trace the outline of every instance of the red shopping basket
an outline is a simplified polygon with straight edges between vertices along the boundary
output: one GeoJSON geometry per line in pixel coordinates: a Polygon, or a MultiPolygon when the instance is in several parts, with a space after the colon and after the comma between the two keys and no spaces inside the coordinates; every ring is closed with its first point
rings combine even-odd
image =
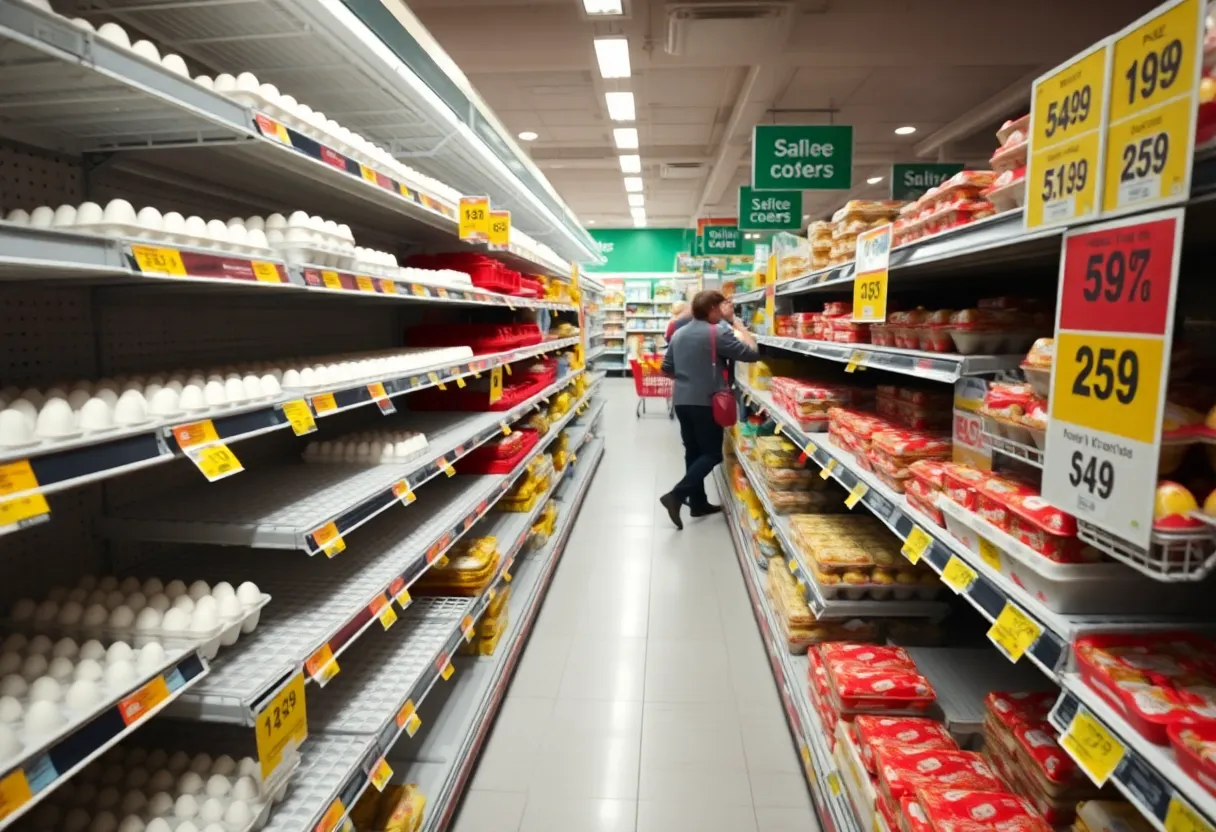
{"type": "Polygon", "coordinates": [[[657,354],[644,354],[637,358],[630,358],[630,367],[632,372],[639,401],[635,413],[639,417],[646,412],[646,398],[657,398],[666,399],[669,419],[674,417],[672,398],[673,381],[661,373],[662,356],[657,354]]]}

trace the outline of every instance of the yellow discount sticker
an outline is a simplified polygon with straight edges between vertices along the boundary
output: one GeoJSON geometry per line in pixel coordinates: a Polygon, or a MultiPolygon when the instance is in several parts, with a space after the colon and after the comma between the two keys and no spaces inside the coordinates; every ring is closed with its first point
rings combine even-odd
{"type": "Polygon", "coordinates": [[[957,594],[965,592],[977,580],[977,573],[963,561],[956,556],[952,556],[947,563],[941,574],[941,580],[957,594]]]}
{"type": "Polygon", "coordinates": [[[988,637],[1011,661],[1016,662],[1036,643],[1042,634],[1042,627],[1021,609],[1011,602],[1006,602],[1005,606],[988,632],[988,637]]]}
{"type": "Polygon", "coordinates": [[[316,422],[311,409],[304,398],[283,403],[281,409],[284,415],[288,420],[294,434],[298,436],[307,434],[317,430],[316,422]]]}
{"type": "Polygon", "coordinates": [[[1188,804],[1176,796],[1170,798],[1164,823],[1166,832],[1216,832],[1211,825],[1188,804]]]}
{"type": "Polygon", "coordinates": [[[297,673],[279,692],[272,696],[255,717],[256,744],[263,782],[268,780],[282,762],[284,752],[291,742],[297,747],[308,737],[304,678],[303,673],[297,673]]]}
{"type": "Polygon", "coordinates": [[[865,483],[858,482],[851,490],[845,501],[846,508],[853,509],[857,504],[869,491],[869,487],[865,483]]]}
{"type": "Polygon", "coordinates": [[[1121,741],[1087,711],[1079,708],[1059,742],[1095,784],[1100,787],[1106,783],[1126,754],[1126,750],[1121,741]]]}
{"type": "Polygon", "coordinates": [[[1056,363],[1052,396],[1052,418],[1102,431],[1147,444],[1153,444],[1156,432],[1160,390],[1163,380],[1165,342],[1160,338],[1121,334],[1061,331],[1056,339],[1056,363]]]}
{"type": "Polygon", "coordinates": [[[132,245],[131,250],[141,273],[164,274],[175,276],[186,276],[187,271],[182,259],[181,252],[175,249],[137,245],[132,245]]]}
{"type": "Polygon", "coordinates": [[[914,526],[900,551],[913,565],[918,563],[931,543],[931,537],[922,529],[918,526],[914,526]]]}

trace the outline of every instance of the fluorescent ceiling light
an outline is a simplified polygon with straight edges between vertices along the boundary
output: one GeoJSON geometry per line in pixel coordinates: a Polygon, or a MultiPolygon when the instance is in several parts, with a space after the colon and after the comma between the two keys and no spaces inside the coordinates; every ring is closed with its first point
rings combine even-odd
{"type": "Polygon", "coordinates": [[[874,176],[876,177],[871,177],[866,180],[868,184],[872,185],[877,184],[883,181],[883,176],[874,176]]]}
{"type": "Polygon", "coordinates": [[[588,15],[619,15],[623,14],[622,0],[583,0],[584,9],[588,15]]]}
{"type": "Polygon", "coordinates": [[[645,218],[639,219],[634,219],[634,228],[642,228],[647,227],[647,222],[645,218]]]}
{"type": "Polygon", "coordinates": [[[588,219],[585,224],[591,225],[595,224],[597,220],[592,219],[588,219]]]}
{"type": "Polygon", "coordinates": [[[627,192],[635,193],[643,191],[643,181],[641,176],[624,176],[624,185],[627,192]]]}
{"type": "Polygon", "coordinates": [[[639,193],[637,194],[628,194],[628,204],[632,207],[636,208],[639,207],[643,207],[645,202],[644,195],[639,193]]]}
{"type": "Polygon", "coordinates": [[[594,38],[594,46],[600,73],[603,78],[631,78],[631,71],[628,39],[623,37],[594,38]]]}
{"type": "Polygon", "coordinates": [[[518,134],[518,138],[525,141],[532,141],[538,139],[538,133],[531,131],[523,131],[518,134]]]}
{"type": "Polygon", "coordinates": [[[641,172],[640,156],[637,154],[627,154],[619,156],[620,167],[623,173],[632,174],[636,174],[641,172]]]}
{"type": "Polygon", "coordinates": [[[615,121],[633,121],[636,117],[634,94],[626,90],[625,92],[609,92],[605,93],[606,104],[610,118],[615,121]]]}
{"type": "Polygon", "coordinates": [[[635,149],[639,147],[638,133],[637,128],[616,128],[613,130],[614,140],[618,149],[635,149]]]}
{"type": "Polygon", "coordinates": [[[917,128],[913,126],[902,126],[897,128],[893,131],[898,135],[909,135],[915,133],[917,128]]]}

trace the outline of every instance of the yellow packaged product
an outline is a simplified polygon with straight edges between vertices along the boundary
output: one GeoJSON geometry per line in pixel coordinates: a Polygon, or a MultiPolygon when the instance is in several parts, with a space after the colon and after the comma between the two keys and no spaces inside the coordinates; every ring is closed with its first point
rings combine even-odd
{"type": "Polygon", "coordinates": [[[493,616],[499,615],[506,605],[510,597],[510,585],[503,584],[499,588],[495,597],[486,608],[486,615],[493,616]]]}
{"type": "Polygon", "coordinates": [[[483,616],[477,627],[477,635],[483,638],[491,638],[496,636],[503,629],[508,625],[508,617],[504,615],[493,617],[483,616]]]}
{"type": "Polygon", "coordinates": [[[473,642],[476,646],[476,651],[478,655],[485,656],[493,655],[505,629],[503,626],[493,637],[487,638],[477,639],[473,642]]]}
{"type": "Polygon", "coordinates": [[[554,469],[559,472],[564,470],[566,466],[568,458],[566,451],[563,449],[559,449],[554,451],[552,456],[554,469]]]}
{"type": "Polygon", "coordinates": [[[550,427],[550,423],[546,416],[538,411],[529,416],[525,422],[525,426],[536,430],[540,436],[546,435],[550,427]]]}
{"type": "Polygon", "coordinates": [[[375,832],[417,832],[421,827],[426,803],[426,799],[416,784],[399,785],[391,784],[380,794],[379,809],[375,822],[375,832]]]}
{"type": "Polygon", "coordinates": [[[788,569],[772,568],[767,571],[766,593],[773,604],[774,610],[787,628],[805,628],[811,626],[816,620],[805,600],[803,593],[798,589],[796,580],[788,569]]]}
{"type": "Polygon", "coordinates": [[[373,789],[366,789],[349,814],[350,820],[357,830],[370,830],[374,827],[382,793],[373,789]]]}

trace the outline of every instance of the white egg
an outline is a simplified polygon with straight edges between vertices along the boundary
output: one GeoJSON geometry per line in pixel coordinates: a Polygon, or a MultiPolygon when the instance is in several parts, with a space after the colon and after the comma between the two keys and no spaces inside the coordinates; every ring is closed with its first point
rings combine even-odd
{"type": "Polygon", "coordinates": [[[54,643],[50,637],[44,634],[36,634],[28,643],[25,648],[26,654],[35,654],[49,657],[53,651],[54,643]]]}
{"type": "Polygon", "coordinates": [[[165,765],[169,757],[168,752],[160,748],[150,750],[147,758],[143,764],[150,770],[160,769],[165,765]]]}
{"type": "Polygon", "coordinates": [[[141,590],[141,582],[137,577],[129,576],[122,579],[117,588],[119,590],[125,593],[132,593],[141,590]]]}
{"type": "Polygon", "coordinates": [[[175,608],[168,611],[164,616],[162,623],[162,628],[166,633],[175,634],[181,634],[188,633],[191,628],[190,614],[183,610],[175,608]]]}
{"type": "Polygon", "coordinates": [[[83,604],[88,596],[88,591],[83,588],[77,587],[69,591],[64,603],[76,603],[83,604]]]}
{"type": "Polygon", "coordinates": [[[141,588],[145,595],[151,597],[164,591],[164,584],[161,579],[154,577],[145,580],[142,584],[141,588]]]}
{"type": "Polygon", "coordinates": [[[37,602],[30,598],[22,598],[15,603],[10,610],[10,617],[17,622],[27,622],[32,620],[37,607],[37,602]]]}
{"type": "Polygon", "coordinates": [[[172,600],[186,593],[187,588],[184,582],[178,579],[173,579],[164,587],[164,593],[172,600]]]}
{"type": "Polygon", "coordinates": [[[82,604],[73,600],[65,601],[60,608],[56,620],[59,625],[69,627],[75,627],[80,623],[84,613],[84,608],[82,604]]]}
{"type": "Polygon", "coordinates": [[[217,823],[210,823],[201,832],[227,832],[226,828],[223,824],[217,823]]]}
{"type": "Polygon", "coordinates": [[[147,798],[141,790],[137,789],[132,789],[124,795],[120,805],[122,812],[129,815],[138,813],[147,805],[147,798]]]}
{"type": "Polygon", "coordinates": [[[103,693],[96,679],[77,678],[68,688],[65,697],[66,706],[75,711],[90,711],[102,700],[103,693]]]}
{"type": "Polygon", "coordinates": [[[22,665],[21,674],[27,682],[31,682],[36,679],[46,674],[49,664],[46,656],[39,654],[28,655],[22,665]]]}
{"type": "Polygon", "coordinates": [[[97,797],[98,789],[91,781],[95,781],[100,775],[100,768],[96,765],[90,766],[87,771],[90,781],[78,786],[73,796],[73,801],[76,805],[83,806],[92,806],[95,802],[97,797]]]}
{"type": "Polygon", "coordinates": [[[89,827],[89,832],[116,832],[118,825],[118,821],[115,815],[109,811],[100,811],[93,819],[89,827]]]}
{"type": "Polygon", "coordinates": [[[90,658],[80,658],[74,669],[74,679],[79,680],[98,681],[103,678],[104,672],[101,664],[98,660],[90,658]]]}
{"type": "Polygon", "coordinates": [[[174,813],[176,817],[187,820],[198,816],[199,810],[199,804],[197,798],[192,794],[187,793],[179,796],[174,806],[174,813]]]}
{"type": "Polygon", "coordinates": [[[200,580],[196,580],[190,585],[188,593],[192,600],[197,601],[201,598],[211,593],[211,588],[207,582],[200,580]]]}
{"type": "Polygon", "coordinates": [[[153,206],[145,206],[137,212],[136,223],[143,229],[155,233],[162,232],[164,225],[164,221],[161,212],[153,206]]]}
{"type": "Polygon", "coordinates": [[[134,626],[136,632],[146,634],[152,633],[159,630],[162,624],[163,617],[161,612],[154,607],[150,605],[139,612],[135,619],[134,626]]]}
{"type": "MultiPolygon", "coordinates": [[[[256,782],[260,782],[261,772],[259,761],[251,757],[243,757],[238,764],[238,770],[241,776],[253,778],[256,782]]],[[[235,795],[244,798],[244,795],[235,795]]]]}
{"type": "MultiPolygon", "coordinates": [[[[237,772],[238,765],[236,761],[232,756],[225,754],[221,754],[215,758],[211,768],[212,775],[222,775],[225,779],[229,778],[237,772]]],[[[230,784],[224,788],[224,794],[226,794],[230,784]]],[[[211,795],[214,796],[223,796],[221,795],[211,795]]]]}
{"type": "Polygon", "coordinates": [[[30,217],[28,212],[23,209],[14,209],[7,214],[5,221],[19,225],[28,226],[30,223],[30,217]]]}
{"type": "Polygon", "coordinates": [[[119,582],[117,577],[112,575],[107,575],[100,578],[96,585],[96,589],[109,593],[118,589],[119,582]]]}
{"type": "Polygon", "coordinates": [[[146,749],[142,747],[134,747],[129,749],[124,759],[127,766],[133,766],[142,764],[146,760],[148,753],[146,749]]]}
{"type": "Polygon", "coordinates": [[[187,595],[181,595],[172,601],[172,609],[180,610],[188,614],[192,613],[196,603],[187,595]]]}
{"type": "Polygon", "coordinates": [[[20,752],[22,745],[18,739],[14,730],[9,724],[2,724],[0,727],[0,760],[7,760],[13,757],[20,752]]]}
{"type": "Polygon", "coordinates": [[[163,824],[164,832],[171,832],[170,826],[160,817],[168,815],[173,811],[174,800],[169,792],[165,791],[154,794],[148,801],[146,813],[150,818],[154,818],[148,825],[147,832],[151,832],[155,829],[161,829],[157,824],[163,824]]]}
{"type": "MultiPolygon", "coordinates": [[[[198,753],[193,756],[189,767],[191,772],[201,775],[210,773],[211,766],[213,761],[210,755],[206,753],[198,753]]],[[[199,783],[199,787],[195,793],[202,790],[202,781],[200,776],[199,783]]]]}
{"type": "Polygon", "coordinates": [[[182,410],[193,412],[205,410],[208,406],[203,388],[199,385],[191,384],[187,384],[183,389],[179,398],[179,406],[182,410]]]}
{"type": "Polygon", "coordinates": [[[13,633],[6,637],[0,647],[4,652],[19,652],[23,650],[27,647],[29,640],[24,634],[18,633],[13,633]]]}
{"type": "MultiPolygon", "coordinates": [[[[98,793],[97,804],[101,809],[108,809],[118,806],[121,796],[119,790],[112,785],[108,785],[98,793]]],[[[106,768],[102,776],[102,783],[107,784],[120,783],[124,772],[121,766],[116,764],[106,768]]]]}
{"type": "MultiPolygon", "coordinates": [[[[67,400],[69,405],[76,411],[80,411],[91,398],[91,391],[88,389],[77,389],[70,393],[67,400]]],[[[78,425],[79,423],[79,412],[78,414],[78,425]]]]}
{"type": "Polygon", "coordinates": [[[141,424],[148,421],[148,405],[142,393],[137,390],[128,390],[119,397],[115,405],[114,418],[116,424],[123,425],[132,425],[141,424]]]}
{"type": "Polygon", "coordinates": [[[146,827],[142,818],[137,815],[129,815],[120,822],[118,828],[118,832],[146,832],[146,827]]]}
{"type": "Polygon", "coordinates": [[[63,690],[59,681],[50,675],[46,675],[37,678],[30,684],[29,696],[32,701],[38,701],[59,702],[63,695],[63,690]]]}
{"type": "Polygon", "coordinates": [[[263,392],[266,396],[276,397],[280,395],[282,391],[280,381],[272,374],[267,373],[262,376],[260,380],[260,384],[263,392]]]}
{"type": "Polygon", "coordinates": [[[171,608],[172,603],[168,597],[163,592],[159,592],[150,596],[148,602],[148,609],[152,609],[162,614],[171,608]]]}
{"type": "Polygon", "coordinates": [[[170,756],[166,766],[169,771],[179,774],[187,770],[191,761],[190,755],[183,751],[176,751],[170,756]]]}
{"type": "MultiPolygon", "coordinates": [[[[0,411],[0,445],[7,447],[17,447],[36,443],[34,428],[36,416],[26,412],[24,408],[11,407],[0,411]]],[[[29,411],[33,411],[32,405],[25,404],[29,411]]]]}
{"type": "Polygon", "coordinates": [[[115,426],[115,407],[103,397],[99,396],[90,398],[81,406],[78,418],[79,427],[85,431],[94,432],[108,430],[115,426]]]}
{"type": "MultiPolygon", "coordinates": [[[[34,816],[34,826],[39,829],[48,830],[53,829],[58,825],[62,812],[58,806],[46,804],[42,804],[38,809],[34,816]]],[[[56,794],[58,798],[58,790],[56,794]]]]}
{"type": "Polygon", "coordinates": [[[223,820],[225,807],[223,802],[215,797],[210,797],[202,804],[199,815],[202,821],[208,823],[215,823],[223,820]]]}
{"type": "Polygon", "coordinates": [[[19,672],[24,660],[22,654],[17,652],[10,652],[0,655],[0,676],[5,676],[10,674],[19,672]]]}
{"type": "Polygon", "coordinates": [[[65,719],[57,703],[41,700],[31,702],[25,716],[25,726],[26,736],[32,739],[36,738],[40,740],[58,730],[64,723],[65,719]]]}
{"type": "Polygon", "coordinates": [[[161,769],[153,773],[147,785],[147,790],[153,792],[165,792],[174,787],[176,780],[173,773],[166,769],[161,769]]]}
{"type": "Polygon", "coordinates": [[[79,659],[83,660],[88,659],[96,661],[100,661],[104,659],[106,654],[106,649],[98,640],[92,639],[82,644],[79,655],[79,659]]]}
{"type": "Polygon", "coordinates": [[[134,659],[134,652],[132,647],[125,641],[115,641],[106,649],[106,659],[107,663],[120,662],[132,662],[134,659]]]}
{"type": "Polygon", "coordinates": [[[113,590],[106,593],[106,597],[104,603],[109,611],[113,611],[124,604],[126,599],[126,594],[118,590],[113,590]]]}
{"type": "Polygon", "coordinates": [[[48,668],[47,675],[61,684],[67,683],[73,677],[75,666],[73,660],[66,657],[58,657],[51,660],[48,668]]]}
{"type": "MultiPolygon", "coordinates": [[[[123,781],[125,786],[130,789],[141,789],[148,784],[150,777],[148,768],[138,766],[127,771],[123,781]]],[[[146,804],[146,795],[144,801],[140,808],[146,804]]]]}
{"type": "Polygon", "coordinates": [[[232,798],[241,800],[252,801],[256,799],[259,793],[257,782],[254,777],[247,774],[239,778],[232,787],[231,794],[232,798]]]}
{"type": "Polygon", "coordinates": [[[7,695],[0,697],[0,722],[10,724],[18,722],[22,717],[24,712],[24,708],[19,700],[13,696],[7,695]]]}
{"type": "Polygon", "coordinates": [[[172,53],[163,56],[161,62],[164,67],[171,72],[183,77],[189,77],[189,72],[184,60],[178,55],[172,53]]]}
{"type": "Polygon", "coordinates": [[[248,400],[245,388],[240,379],[235,377],[227,380],[224,384],[225,395],[230,403],[240,403],[248,400]]]}
{"type": "Polygon", "coordinates": [[[137,661],[137,667],[142,675],[150,675],[163,667],[166,657],[163,646],[158,642],[152,642],[141,648],[137,661]]]}
{"type": "Polygon", "coordinates": [[[207,405],[214,407],[218,407],[226,405],[228,401],[223,383],[218,381],[209,381],[204,388],[203,393],[207,405]]]}
{"type": "Polygon", "coordinates": [[[213,90],[215,87],[214,80],[209,76],[200,74],[193,79],[196,84],[204,88],[213,90]]]}
{"type": "Polygon", "coordinates": [[[159,51],[155,45],[146,40],[139,40],[132,45],[132,51],[144,57],[150,61],[156,63],[160,63],[160,56],[159,51]]]}
{"type": "Polygon", "coordinates": [[[59,606],[56,602],[49,600],[45,600],[36,607],[33,620],[35,625],[48,625],[55,621],[58,613],[59,606]]]}
{"type": "Polygon", "coordinates": [[[20,699],[25,697],[28,691],[29,684],[22,675],[14,674],[10,674],[0,679],[0,695],[11,696],[20,699]]]}
{"type": "Polygon", "coordinates": [[[244,612],[240,602],[236,597],[228,597],[219,603],[219,618],[225,621],[232,621],[242,616],[244,612]]]}
{"type": "Polygon", "coordinates": [[[232,826],[239,828],[244,828],[249,825],[253,818],[253,814],[248,803],[243,800],[234,800],[229,806],[225,814],[225,821],[232,826]]]}
{"type": "Polygon", "coordinates": [[[104,23],[98,28],[97,33],[99,36],[111,42],[124,48],[130,48],[130,42],[129,37],[125,29],[117,23],[104,23]]]}
{"type": "Polygon", "coordinates": [[[85,611],[82,619],[82,623],[85,627],[94,628],[103,626],[108,620],[110,614],[108,608],[103,604],[91,604],[85,611]]]}
{"type": "Polygon", "coordinates": [[[114,690],[128,690],[135,682],[137,678],[134,664],[128,661],[108,663],[105,670],[105,680],[108,687],[114,690]]]}
{"type": "MultiPolygon", "coordinates": [[[[67,812],[64,821],[63,828],[64,832],[86,832],[93,816],[87,811],[81,808],[73,808],[67,812]]],[[[169,832],[167,826],[165,832],[169,832]]]]}
{"type": "Polygon", "coordinates": [[[127,630],[133,626],[135,619],[135,614],[131,607],[123,603],[113,610],[108,619],[108,626],[117,630],[127,630]]]}
{"type": "Polygon", "coordinates": [[[147,597],[140,591],[136,591],[128,593],[125,600],[125,604],[131,609],[133,613],[137,614],[147,606],[147,597]]]}
{"type": "Polygon", "coordinates": [[[53,439],[71,436],[77,433],[76,426],[76,419],[73,408],[64,398],[50,398],[42,407],[35,422],[35,435],[45,439],[53,439]]]}

